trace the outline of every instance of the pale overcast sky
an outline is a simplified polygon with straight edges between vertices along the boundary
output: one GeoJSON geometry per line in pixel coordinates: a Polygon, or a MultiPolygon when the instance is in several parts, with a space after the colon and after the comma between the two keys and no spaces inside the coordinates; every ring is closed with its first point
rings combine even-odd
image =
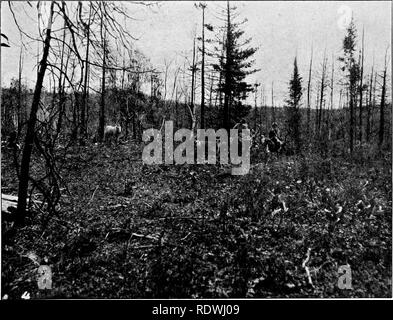
{"type": "MultiPolygon", "coordinates": [[[[296,54],[298,58],[299,70],[306,83],[308,76],[308,67],[312,43],[314,50],[314,68],[316,76],[321,65],[323,53],[326,48],[330,68],[333,54],[337,72],[336,80],[339,76],[337,57],[342,53],[342,41],[345,34],[345,25],[348,13],[354,16],[360,41],[363,26],[365,31],[365,74],[369,72],[374,58],[376,70],[382,70],[385,52],[389,47],[388,56],[390,71],[391,33],[391,3],[387,1],[305,1],[299,2],[252,1],[248,2],[230,2],[237,6],[241,18],[247,18],[248,22],[243,26],[247,36],[252,37],[252,45],[260,48],[255,56],[256,62],[255,67],[262,70],[249,78],[251,82],[260,81],[265,87],[268,102],[271,102],[271,86],[274,81],[275,104],[282,104],[287,94],[288,82],[293,69],[293,61],[296,54]]],[[[154,67],[162,68],[164,61],[177,57],[177,61],[182,61],[181,55],[185,53],[190,56],[192,47],[192,37],[194,30],[200,35],[201,12],[195,8],[193,1],[175,2],[169,1],[160,3],[158,8],[150,10],[129,4],[130,13],[139,19],[128,24],[130,32],[140,38],[136,45],[151,61],[154,67]]],[[[17,77],[17,72],[19,49],[19,37],[7,4],[2,3],[2,32],[10,36],[11,48],[2,48],[2,77],[3,85],[8,86],[12,77],[17,77]]],[[[211,2],[207,1],[206,22],[217,26],[218,11],[225,6],[225,2],[211,2]]],[[[35,82],[33,67],[36,61],[31,54],[25,58],[24,76],[30,86],[35,82]]],[[[29,30],[36,28],[35,22],[26,18],[22,24],[29,30]]],[[[25,2],[26,10],[30,10],[25,2]]]]}

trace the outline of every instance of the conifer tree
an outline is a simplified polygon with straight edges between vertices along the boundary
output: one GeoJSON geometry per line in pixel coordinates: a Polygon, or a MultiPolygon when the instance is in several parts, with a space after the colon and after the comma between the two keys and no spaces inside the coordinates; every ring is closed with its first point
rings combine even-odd
{"type": "Polygon", "coordinates": [[[354,140],[355,120],[355,105],[357,90],[357,84],[359,76],[359,66],[355,59],[354,54],[356,50],[356,45],[357,33],[355,25],[353,19],[352,19],[347,29],[347,33],[344,38],[343,43],[343,47],[344,55],[338,59],[343,63],[342,69],[345,73],[346,81],[346,85],[348,89],[349,95],[349,113],[350,111],[349,120],[349,133],[350,153],[354,152],[353,151],[354,140]]]}
{"type": "Polygon", "coordinates": [[[302,95],[302,79],[299,73],[297,63],[297,59],[295,56],[294,64],[294,68],[292,77],[289,83],[289,97],[286,102],[287,102],[287,117],[289,133],[293,139],[297,153],[299,153],[301,149],[300,125],[301,121],[300,107],[300,103],[302,95]]]}
{"type": "Polygon", "coordinates": [[[247,97],[249,93],[253,91],[253,84],[247,83],[245,78],[249,75],[259,71],[258,69],[251,69],[254,61],[250,59],[258,49],[249,46],[252,38],[242,39],[244,32],[239,27],[247,21],[246,19],[239,23],[234,21],[237,16],[236,7],[231,7],[228,1],[225,13],[226,26],[225,24],[225,40],[219,42],[224,48],[224,56],[215,64],[213,64],[213,68],[221,74],[223,80],[218,86],[217,91],[224,94],[223,123],[224,128],[228,129],[242,118],[249,112],[250,108],[244,105],[244,101],[247,97]]]}

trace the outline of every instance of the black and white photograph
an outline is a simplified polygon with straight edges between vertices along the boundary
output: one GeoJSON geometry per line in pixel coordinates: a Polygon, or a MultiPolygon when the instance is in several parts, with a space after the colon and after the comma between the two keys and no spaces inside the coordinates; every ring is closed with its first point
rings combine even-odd
{"type": "Polygon", "coordinates": [[[237,318],[243,311],[236,300],[278,300],[392,299],[392,128],[391,1],[1,1],[0,38],[1,160],[1,300],[172,300],[172,304],[157,303],[147,311],[151,316],[198,317],[216,316],[237,318]],[[173,304],[179,298],[200,303],[192,309],[173,304]],[[203,300],[226,299],[227,303],[203,304],[203,300]]]}

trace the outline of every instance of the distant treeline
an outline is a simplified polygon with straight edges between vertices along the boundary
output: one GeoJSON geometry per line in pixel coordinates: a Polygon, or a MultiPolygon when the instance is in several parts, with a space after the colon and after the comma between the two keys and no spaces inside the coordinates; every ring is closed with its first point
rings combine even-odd
{"type": "MultiPolygon", "coordinates": [[[[120,90],[116,88],[107,90],[106,104],[107,108],[107,124],[119,123],[122,127],[123,138],[140,140],[143,130],[150,128],[160,128],[164,120],[173,120],[175,128],[191,128],[192,120],[188,108],[189,102],[183,101],[163,100],[157,97],[152,97],[141,92],[136,93],[129,90],[120,90]]],[[[345,143],[349,138],[347,129],[349,124],[347,107],[322,110],[322,126],[318,129],[319,114],[317,109],[310,107],[310,122],[307,121],[307,108],[300,108],[301,118],[300,132],[303,145],[320,145],[326,140],[345,143]]],[[[14,131],[21,137],[26,125],[33,96],[32,90],[23,85],[20,91],[18,81],[14,80],[9,88],[3,88],[1,108],[2,116],[2,136],[4,141],[14,131]]],[[[291,141],[288,119],[288,107],[256,106],[242,105],[240,110],[232,109],[231,126],[244,119],[252,131],[257,131],[267,134],[273,122],[278,123],[281,131],[282,138],[291,141]]],[[[63,127],[60,133],[59,140],[78,142],[80,126],[80,93],[65,93],[65,113],[63,119],[63,127]]],[[[37,130],[49,124],[54,133],[57,129],[60,113],[57,93],[43,91],[40,108],[38,114],[39,124],[37,130]]],[[[362,135],[366,143],[377,144],[379,136],[380,114],[379,104],[371,104],[363,108],[367,111],[362,113],[362,135]]],[[[88,111],[86,119],[87,142],[97,141],[97,130],[99,123],[100,93],[90,93],[88,101],[88,111]]],[[[206,127],[216,129],[223,128],[222,107],[211,105],[206,105],[206,127]]],[[[384,137],[386,142],[386,148],[391,148],[391,103],[384,109],[385,115],[384,137]]],[[[359,108],[356,109],[357,128],[356,137],[360,136],[359,108]]],[[[195,104],[196,115],[200,113],[200,104],[195,104]]],[[[199,127],[199,120],[197,116],[197,127],[199,127]]]]}

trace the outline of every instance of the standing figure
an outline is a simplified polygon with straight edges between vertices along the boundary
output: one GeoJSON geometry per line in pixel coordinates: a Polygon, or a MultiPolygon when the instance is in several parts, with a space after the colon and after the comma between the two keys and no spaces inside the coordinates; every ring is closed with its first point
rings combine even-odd
{"type": "Polygon", "coordinates": [[[273,122],[272,127],[272,128],[269,132],[269,139],[271,142],[269,146],[269,151],[274,152],[279,152],[281,148],[283,143],[279,137],[279,130],[278,126],[276,122],[273,122]]]}

